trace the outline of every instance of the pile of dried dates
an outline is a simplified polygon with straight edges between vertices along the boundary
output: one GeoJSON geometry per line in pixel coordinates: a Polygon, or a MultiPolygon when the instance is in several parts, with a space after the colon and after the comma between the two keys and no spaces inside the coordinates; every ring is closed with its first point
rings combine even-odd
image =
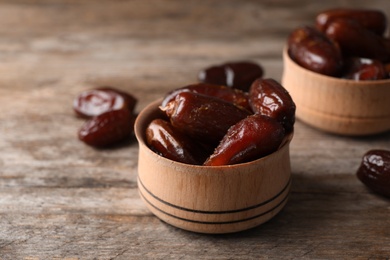
{"type": "MultiPolygon", "coordinates": [[[[146,130],[146,140],[150,148],[157,153],[169,159],[188,164],[212,166],[231,165],[251,161],[273,153],[280,147],[287,135],[292,132],[295,120],[295,105],[288,92],[276,80],[257,78],[250,86],[247,91],[242,90],[242,85],[238,88],[208,83],[198,83],[177,89],[167,94],[159,107],[165,116],[154,120],[149,124],[146,130]]],[[[205,70],[205,79],[209,70],[205,70]]]]}
{"type": "Polygon", "coordinates": [[[138,99],[127,93],[111,87],[102,87],[88,90],[82,92],[74,99],[73,108],[78,117],[88,119],[77,133],[80,140],[89,145],[99,148],[107,147],[122,142],[131,137],[134,131],[134,124],[136,117],[134,113],[134,109],[138,99]]]}
{"type": "Polygon", "coordinates": [[[387,17],[382,11],[376,10],[354,9],[333,9],[319,13],[316,17],[316,26],[306,26],[295,29],[289,36],[287,44],[289,56],[299,65],[309,70],[325,75],[347,79],[360,80],[378,80],[390,78],[390,38],[384,37],[387,26],[387,17]]]}

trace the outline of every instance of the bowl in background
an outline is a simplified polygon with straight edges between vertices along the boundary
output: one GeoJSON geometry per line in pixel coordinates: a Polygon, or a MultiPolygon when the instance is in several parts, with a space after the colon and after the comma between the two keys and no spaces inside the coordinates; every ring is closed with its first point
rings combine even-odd
{"type": "Polygon", "coordinates": [[[296,105],[296,117],[305,123],[323,131],[341,135],[358,136],[377,134],[390,130],[390,79],[383,80],[359,81],[338,78],[322,75],[303,68],[293,61],[288,54],[287,47],[283,51],[283,57],[284,67],[282,79],[282,85],[288,90],[296,105]]]}

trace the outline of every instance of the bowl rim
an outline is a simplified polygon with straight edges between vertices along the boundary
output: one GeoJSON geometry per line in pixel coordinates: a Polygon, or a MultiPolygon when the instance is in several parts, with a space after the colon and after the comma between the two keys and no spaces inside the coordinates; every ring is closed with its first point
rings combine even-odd
{"type": "Polygon", "coordinates": [[[293,60],[288,53],[288,47],[286,44],[283,49],[284,67],[286,67],[286,62],[287,62],[303,72],[313,77],[317,77],[332,82],[332,81],[338,83],[344,83],[343,86],[348,86],[352,85],[357,86],[365,86],[369,85],[374,86],[389,85],[390,88],[390,78],[388,79],[374,80],[361,80],[361,81],[350,79],[340,78],[326,75],[315,72],[305,68],[300,65],[293,60]]]}
{"type": "Polygon", "coordinates": [[[277,150],[270,154],[254,160],[247,162],[229,165],[214,166],[196,165],[184,163],[172,160],[164,157],[158,154],[149,148],[149,147],[146,143],[145,138],[145,134],[141,126],[144,120],[154,112],[158,112],[159,106],[164,98],[160,98],[155,100],[142,109],[138,115],[135,121],[134,128],[134,133],[138,142],[138,144],[144,146],[147,150],[149,152],[168,163],[174,163],[179,165],[182,167],[189,167],[199,169],[232,169],[249,166],[253,164],[259,163],[262,161],[266,160],[270,157],[274,155],[281,150],[286,148],[291,142],[293,138],[294,134],[294,130],[286,136],[282,143],[277,150]]]}

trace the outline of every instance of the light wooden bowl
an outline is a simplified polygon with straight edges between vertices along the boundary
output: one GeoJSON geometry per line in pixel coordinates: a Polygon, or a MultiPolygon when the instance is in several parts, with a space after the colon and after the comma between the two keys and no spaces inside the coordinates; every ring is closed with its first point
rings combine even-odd
{"type": "Polygon", "coordinates": [[[307,124],[324,131],[337,134],[355,136],[377,134],[390,130],[390,80],[362,81],[358,81],[343,79],[322,75],[308,70],[295,63],[289,56],[286,47],[283,52],[284,69],[282,79],[282,85],[288,90],[296,105],[296,117],[307,124]]]}
{"type": "Polygon", "coordinates": [[[145,143],[145,130],[150,121],[161,115],[157,109],[162,100],[158,100],[145,108],[139,115],[135,124],[135,133],[139,143],[138,180],[139,193],[150,210],[163,221],[172,225],[186,230],[203,233],[230,233],[244,230],[254,227],[267,221],[276,215],[286,204],[291,184],[291,176],[289,150],[289,145],[292,135],[288,139],[284,145],[276,152],[266,157],[251,162],[229,166],[198,166],[180,163],[162,157],[152,151],[145,143]]]}

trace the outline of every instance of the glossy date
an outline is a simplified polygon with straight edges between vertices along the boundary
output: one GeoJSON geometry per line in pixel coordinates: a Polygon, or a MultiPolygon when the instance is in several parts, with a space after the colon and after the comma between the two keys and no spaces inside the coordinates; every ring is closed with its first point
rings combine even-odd
{"type": "Polygon", "coordinates": [[[213,97],[218,98],[244,108],[248,110],[252,110],[249,104],[248,93],[241,90],[221,85],[217,85],[205,83],[197,83],[177,89],[167,94],[162,102],[162,106],[165,106],[176,97],[177,94],[184,92],[191,92],[213,97]]]}
{"type": "Polygon", "coordinates": [[[341,53],[337,45],[329,39],[321,32],[311,27],[302,27],[293,31],[288,38],[288,51],[291,59],[303,67],[309,70],[322,74],[330,76],[338,76],[341,72],[343,61],[341,53]]]}
{"type": "Polygon", "coordinates": [[[361,164],[357,172],[357,176],[361,182],[365,184],[370,189],[377,193],[385,196],[390,197],[390,151],[386,150],[371,150],[366,153],[363,157],[361,164]]]}
{"type": "Polygon", "coordinates": [[[157,153],[166,158],[179,162],[190,164],[199,165],[203,164],[204,160],[206,159],[207,155],[206,151],[196,142],[183,133],[172,126],[169,122],[162,119],[155,119],[150,123],[146,129],[146,140],[149,147],[157,153]]]}
{"type": "Polygon", "coordinates": [[[382,37],[366,29],[358,23],[352,20],[338,18],[333,20],[326,26],[325,34],[331,39],[338,43],[342,51],[345,56],[352,56],[368,58],[380,60],[381,62],[389,60],[389,54],[386,47],[385,38],[382,37]]]}
{"type": "Polygon", "coordinates": [[[384,79],[388,78],[385,68],[382,62],[375,60],[364,58],[349,58],[345,63],[345,74],[342,78],[357,80],[377,80],[384,79]]]}
{"type": "Polygon", "coordinates": [[[117,110],[125,108],[132,112],[137,102],[136,98],[129,94],[111,87],[101,87],[98,88],[87,90],[80,93],[74,100],[73,104],[73,108],[77,115],[84,118],[90,118],[112,110],[117,110]]]}
{"type": "Polygon", "coordinates": [[[316,26],[320,31],[325,32],[328,25],[332,20],[339,18],[353,20],[358,23],[365,28],[381,36],[383,35],[387,27],[387,20],[386,16],[382,11],[378,10],[358,9],[353,9],[339,8],[337,9],[332,9],[324,11],[320,13],[316,16],[316,26]]]}
{"type": "Polygon", "coordinates": [[[284,129],[281,124],[274,119],[264,115],[254,114],[240,121],[231,127],[211,156],[206,161],[203,165],[210,166],[216,166],[236,164],[246,162],[263,157],[276,151],[279,147],[284,137],[284,129]]]}
{"type": "Polygon", "coordinates": [[[230,62],[219,65],[212,66],[203,70],[198,74],[198,78],[200,82],[226,86],[236,88],[247,92],[249,88],[254,80],[263,76],[264,71],[261,65],[248,61],[239,61],[237,62],[230,62]]]}
{"type": "Polygon", "coordinates": [[[268,116],[273,118],[280,122],[285,129],[286,133],[292,132],[295,121],[295,113],[296,107],[291,97],[285,88],[273,79],[257,79],[252,85],[249,92],[249,101],[253,112],[259,114],[268,116]]]}
{"type": "Polygon", "coordinates": [[[110,146],[119,142],[123,141],[131,136],[133,132],[135,118],[129,110],[124,108],[119,110],[113,110],[106,112],[94,117],[86,122],[81,128],[78,133],[78,136],[80,140],[89,145],[100,148],[110,146]]]}
{"type": "Polygon", "coordinates": [[[228,102],[215,98],[191,92],[183,92],[176,95],[175,99],[160,107],[162,111],[164,111],[169,118],[172,125],[181,131],[196,139],[212,143],[218,143],[222,138],[230,127],[250,114],[250,112],[242,108],[228,102]]]}

